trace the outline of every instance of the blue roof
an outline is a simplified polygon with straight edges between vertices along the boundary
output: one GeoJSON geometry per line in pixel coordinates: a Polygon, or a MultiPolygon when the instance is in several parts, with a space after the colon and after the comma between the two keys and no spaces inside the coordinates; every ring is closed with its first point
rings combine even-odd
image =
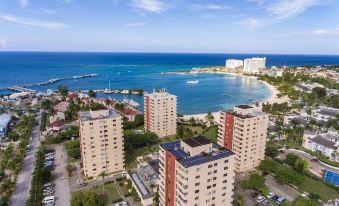
{"type": "Polygon", "coordinates": [[[327,170],[324,176],[324,181],[333,185],[338,186],[339,186],[339,173],[333,172],[334,171],[327,170]]]}

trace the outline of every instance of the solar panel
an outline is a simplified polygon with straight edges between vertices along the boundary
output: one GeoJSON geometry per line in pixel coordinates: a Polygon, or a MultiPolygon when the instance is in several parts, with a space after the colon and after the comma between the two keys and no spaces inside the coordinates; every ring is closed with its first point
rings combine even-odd
{"type": "Polygon", "coordinates": [[[324,176],[324,181],[328,183],[332,184],[336,186],[339,186],[339,174],[329,170],[327,170],[324,176]]]}
{"type": "Polygon", "coordinates": [[[173,149],[172,151],[171,149],[171,153],[178,159],[181,159],[187,157],[188,155],[186,152],[181,149],[173,149]]]}
{"type": "Polygon", "coordinates": [[[169,150],[173,149],[174,148],[180,148],[180,140],[176,141],[175,141],[162,144],[161,145],[164,149],[169,150]]]}

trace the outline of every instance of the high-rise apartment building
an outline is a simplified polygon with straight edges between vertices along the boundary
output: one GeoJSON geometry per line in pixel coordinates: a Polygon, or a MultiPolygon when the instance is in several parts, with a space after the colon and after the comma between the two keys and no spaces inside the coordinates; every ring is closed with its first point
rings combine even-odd
{"type": "Polygon", "coordinates": [[[114,110],[109,109],[105,110],[83,112],[79,112],[79,129],[80,137],[81,157],[83,170],[85,175],[91,177],[98,177],[103,172],[110,174],[118,173],[124,171],[124,149],[122,129],[122,117],[114,110]]]}
{"type": "Polygon", "coordinates": [[[220,121],[218,133],[218,144],[232,151],[236,154],[235,160],[236,159],[235,165],[236,171],[241,172],[251,170],[255,167],[257,167],[264,158],[265,154],[265,150],[267,134],[268,120],[268,116],[265,112],[259,111],[253,107],[246,105],[235,106],[233,111],[222,111],[220,117],[220,121]]]}
{"type": "Polygon", "coordinates": [[[241,67],[243,67],[243,63],[244,64],[242,60],[232,59],[227,59],[226,62],[226,68],[230,68],[233,69],[241,67]]]}
{"type": "Polygon", "coordinates": [[[246,73],[250,73],[252,74],[259,73],[262,68],[263,70],[266,66],[266,58],[264,57],[262,58],[255,58],[245,59],[244,62],[244,66],[243,71],[246,73]]]}
{"type": "Polygon", "coordinates": [[[144,128],[147,131],[153,132],[157,134],[160,138],[176,134],[176,130],[177,126],[176,122],[177,118],[177,97],[168,93],[164,89],[159,91],[153,91],[153,93],[145,94],[144,101],[144,119],[145,123],[144,128]]]}
{"type": "Polygon", "coordinates": [[[200,136],[192,138],[184,139],[160,145],[160,163],[159,176],[160,180],[159,189],[159,196],[160,206],[229,206],[233,200],[233,194],[235,175],[234,169],[235,157],[234,153],[211,142],[206,137],[200,136]]]}

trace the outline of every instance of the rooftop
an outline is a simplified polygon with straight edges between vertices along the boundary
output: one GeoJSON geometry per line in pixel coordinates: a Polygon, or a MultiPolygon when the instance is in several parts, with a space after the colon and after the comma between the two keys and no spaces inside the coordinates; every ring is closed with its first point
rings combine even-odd
{"type": "Polygon", "coordinates": [[[192,147],[196,147],[209,144],[212,142],[203,136],[198,136],[193,138],[188,138],[181,140],[190,146],[192,147]]]}
{"type": "Polygon", "coordinates": [[[111,118],[115,118],[120,116],[115,110],[111,109],[106,109],[108,110],[89,111],[79,112],[79,119],[82,121],[88,121],[102,119],[111,118]]]}
{"type": "Polygon", "coordinates": [[[242,109],[249,109],[254,108],[248,105],[237,105],[239,106],[234,106],[242,109]]]}
{"type": "Polygon", "coordinates": [[[199,165],[216,160],[224,158],[235,154],[231,151],[223,148],[213,143],[212,143],[204,137],[203,136],[199,136],[197,137],[188,139],[188,140],[179,140],[167,143],[161,144],[161,147],[171,153],[181,165],[187,168],[194,166],[199,165]],[[211,151],[207,153],[205,152],[192,156],[191,156],[183,150],[181,145],[181,141],[187,143],[185,144],[190,144],[194,145],[191,147],[196,147],[200,145],[202,145],[211,144],[212,146],[211,151]]]}
{"type": "Polygon", "coordinates": [[[319,135],[311,139],[311,141],[316,143],[320,145],[322,145],[328,148],[336,149],[337,147],[336,148],[336,143],[331,141],[324,138],[319,135]]]}
{"type": "Polygon", "coordinates": [[[3,113],[5,114],[1,114],[0,117],[0,127],[8,127],[6,126],[10,123],[11,119],[11,116],[7,114],[3,113]]]}

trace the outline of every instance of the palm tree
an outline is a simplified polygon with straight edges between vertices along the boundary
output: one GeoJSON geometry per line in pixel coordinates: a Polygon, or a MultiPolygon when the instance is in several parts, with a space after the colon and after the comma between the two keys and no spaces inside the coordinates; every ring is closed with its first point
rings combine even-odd
{"type": "Polygon", "coordinates": [[[98,175],[102,177],[103,183],[103,193],[105,191],[105,187],[104,180],[107,175],[105,171],[103,171],[98,175]]]}

